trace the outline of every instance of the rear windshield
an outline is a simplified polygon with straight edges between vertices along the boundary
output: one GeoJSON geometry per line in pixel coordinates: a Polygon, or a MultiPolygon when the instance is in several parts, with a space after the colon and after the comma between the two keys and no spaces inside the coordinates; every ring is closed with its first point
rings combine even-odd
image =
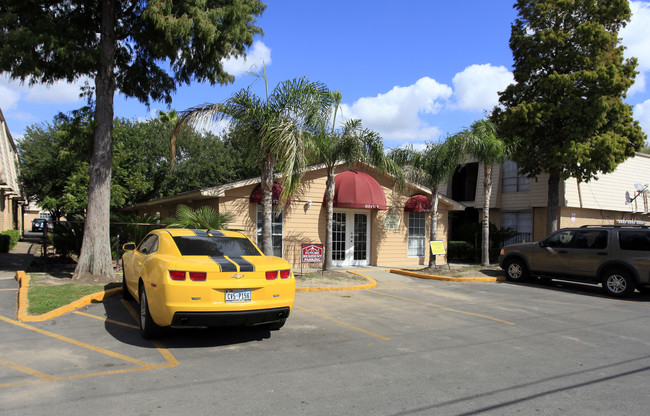
{"type": "Polygon", "coordinates": [[[231,257],[252,256],[258,256],[261,254],[247,238],[225,237],[189,236],[172,237],[173,238],[182,256],[205,256],[218,257],[227,256],[231,257]]]}
{"type": "Polygon", "coordinates": [[[650,251],[650,231],[619,231],[619,238],[620,248],[623,250],[650,251]]]}

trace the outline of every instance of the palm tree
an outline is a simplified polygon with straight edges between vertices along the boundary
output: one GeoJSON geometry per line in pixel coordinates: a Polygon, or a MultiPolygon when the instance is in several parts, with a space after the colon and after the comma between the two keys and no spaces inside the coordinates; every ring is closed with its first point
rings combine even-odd
{"type": "Polygon", "coordinates": [[[250,91],[250,87],[235,93],[223,103],[207,104],[188,109],[182,112],[171,139],[172,155],[172,167],[175,153],[175,139],[182,125],[189,124],[203,124],[228,120],[243,140],[242,147],[248,150],[249,158],[260,165],[261,173],[262,207],[262,251],[267,255],[273,255],[272,228],[272,191],[276,170],[282,179],[284,187],[281,206],[298,188],[305,163],[305,133],[316,125],[323,117],[323,113],[329,106],[330,94],[324,84],[310,81],[304,77],[282,82],[269,94],[265,66],[260,74],[254,74],[264,80],[266,89],[266,100],[262,99],[250,91]]]}
{"type": "Polygon", "coordinates": [[[471,125],[470,129],[461,133],[465,140],[468,152],[476,158],[478,162],[482,164],[484,176],[483,183],[483,202],[482,225],[482,256],[481,264],[485,266],[489,265],[489,218],[490,200],[492,188],[492,171],[494,165],[503,163],[508,157],[510,153],[510,149],[506,146],[505,142],[498,137],[495,126],[490,120],[478,120],[471,125]]]}
{"type": "Polygon", "coordinates": [[[182,204],[177,207],[176,218],[170,218],[165,220],[168,228],[186,228],[205,229],[218,230],[227,229],[226,224],[231,220],[231,216],[227,213],[220,213],[210,206],[204,206],[194,210],[185,205],[182,204]]]}
{"type": "Polygon", "coordinates": [[[342,129],[336,129],[336,118],[342,97],[340,92],[336,91],[331,93],[332,99],[332,122],[331,129],[324,123],[313,135],[310,142],[310,154],[315,161],[325,164],[327,174],[325,198],[326,202],[326,222],[325,247],[323,270],[330,270],[332,266],[332,248],[333,204],[335,189],[334,171],[337,165],[342,162],[349,166],[357,162],[365,162],[372,165],[382,171],[388,170],[395,174],[399,175],[396,165],[385,156],[382,140],[378,133],[363,128],[361,120],[349,120],[344,124],[342,129]]]}
{"type": "MultiPolygon", "coordinates": [[[[430,240],[437,241],[439,185],[450,177],[462,160],[464,155],[464,138],[460,136],[449,136],[444,142],[440,143],[427,142],[424,150],[416,150],[412,147],[406,147],[392,150],[388,156],[404,169],[404,174],[407,179],[430,189],[431,195],[432,216],[430,226],[430,240]]],[[[436,255],[430,255],[429,264],[430,268],[436,267],[436,255]]]]}

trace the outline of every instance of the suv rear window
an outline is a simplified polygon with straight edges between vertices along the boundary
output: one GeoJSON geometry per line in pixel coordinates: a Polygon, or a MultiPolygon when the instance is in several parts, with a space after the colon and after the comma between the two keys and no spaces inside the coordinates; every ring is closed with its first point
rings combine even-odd
{"type": "Polygon", "coordinates": [[[619,240],[620,248],[623,250],[650,251],[650,231],[643,231],[639,230],[631,231],[625,231],[621,230],[619,233],[619,240]]]}
{"type": "Polygon", "coordinates": [[[182,236],[173,238],[182,256],[203,256],[218,257],[227,256],[231,257],[252,256],[258,256],[261,254],[247,238],[225,237],[182,236]]]}

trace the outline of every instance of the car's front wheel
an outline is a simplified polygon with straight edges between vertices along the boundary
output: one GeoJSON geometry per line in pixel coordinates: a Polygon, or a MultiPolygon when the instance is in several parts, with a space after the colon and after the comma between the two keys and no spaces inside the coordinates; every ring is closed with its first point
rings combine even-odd
{"type": "Polygon", "coordinates": [[[148,301],[145,290],[144,285],[140,285],[139,293],[140,311],[140,330],[143,337],[147,339],[155,338],[161,335],[162,331],[162,327],[161,327],[154,322],[152,318],[149,310],[148,301]]]}
{"type": "Polygon", "coordinates": [[[507,280],[514,282],[520,282],[524,281],[528,279],[529,275],[527,268],[523,261],[520,259],[515,258],[507,261],[505,269],[505,275],[507,280]]]}
{"type": "Polygon", "coordinates": [[[632,294],[635,289],[635,281],[632,275],[626,271],[618,269],[610,269],[605,272],[602,282],[603,288],[608,295],[616,297],[626,297],[632,294]]]}

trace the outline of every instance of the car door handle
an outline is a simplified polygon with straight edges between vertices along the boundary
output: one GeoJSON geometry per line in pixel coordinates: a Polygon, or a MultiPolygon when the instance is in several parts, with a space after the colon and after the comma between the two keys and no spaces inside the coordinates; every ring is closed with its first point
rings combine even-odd
{"type": "Polygon", "coordinates": [[[141,262],[137,262],[138,267],[139,266],[142,266],[143,263],[141,262]]]}

